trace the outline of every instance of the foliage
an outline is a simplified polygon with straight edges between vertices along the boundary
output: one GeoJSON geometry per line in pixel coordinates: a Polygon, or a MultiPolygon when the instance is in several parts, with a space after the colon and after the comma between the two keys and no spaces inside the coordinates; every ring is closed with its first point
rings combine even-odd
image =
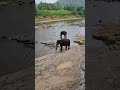
{"type": "Polygon", "coordinates": [[[54,3],[46,3],[40,2],[37,6],[36,4],[35,13],[37,15],[70,15],[68,14],[80,15],[82,17],[86,16],[85,15],[85,7],[81,6],[76,6],[68,5],[60,6],[62,5],[58,2],[54,3]]]}
{"type": "Polygon", "coordinates": [[[75,7],[70,5],[65,5],[64,8],[64,10],[73,11],[75,10],[75,7]]]}
{"type": "Polygon", "coordinates": [[[46,16],[51,15],[69,15],[73,13],[73,12],[65,10],[38,10],[36,14],[37,15],[42,15],[46,16]]]}
{"type": "Polygon", "coordinates": [[[58,10],[62,8],[59,3],[53,4],[55,3],[44,3],[42,2],[37,5],[37,6],[39,10],[58,10]]]}
{"type": "Polygon", "coordinates": [[[76,9],[76,14],[77,14],[83,17],[85,16],[85,8],[81,6],[78,6],[76,9]]]}
{"type": "Polygon", "coordinates": [[[85,4],[85,0],[59,0],[55,3],[57,3],[57,2],[64,6],[65,5],[78,6],[83,6],[84,8],[85,4]]]}

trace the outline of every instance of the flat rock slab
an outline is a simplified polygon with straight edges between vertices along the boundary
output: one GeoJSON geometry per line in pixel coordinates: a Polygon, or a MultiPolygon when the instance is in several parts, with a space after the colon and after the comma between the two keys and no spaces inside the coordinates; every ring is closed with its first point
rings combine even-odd
{"type": "Polygon", "coordinates": [[[36,59],[35,62],[36,66],[35,71],[36,75],[35,84],[35,90],[83,90],[86,88],[84,87],[85,81],[84,77],[85,71],[84,73],[85,59],[85,47],[75,46],[77,47],[72,47],[72,48],[66,51],[60,53],[60,52],[53,53],[36,59]]]}

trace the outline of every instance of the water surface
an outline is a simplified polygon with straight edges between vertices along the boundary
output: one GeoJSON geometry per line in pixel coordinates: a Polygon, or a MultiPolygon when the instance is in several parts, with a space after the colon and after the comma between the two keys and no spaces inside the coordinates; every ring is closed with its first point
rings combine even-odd
{"type": "MultiPolygon", "coordinates": [[[[41,42],[45,41],[46,42],[51,42],[55,43],[57,39],[60,39],[60,32],[64,30],[65,31],[67,31],[67,38],[71,40],[71,46],[75,45],[79,45],[75,43],[74,44],[73,40],[76,36],[81,35],[85,35],[85,27],[80,27],[79,23],[81,22],[79,21],[76,21],[72,22],[59,22],[47,24],[42,25],[38,26],[37,27],[37,28],[35,32],[35,41],[39,42],[43,41],[41,42]]],[[[38,57],[42,56],[49,53],[53,52],[56,50],[53,48],[51,48],[42,44],[38,43],[36,43],[35,48],[35,56],[38,57]]]]}

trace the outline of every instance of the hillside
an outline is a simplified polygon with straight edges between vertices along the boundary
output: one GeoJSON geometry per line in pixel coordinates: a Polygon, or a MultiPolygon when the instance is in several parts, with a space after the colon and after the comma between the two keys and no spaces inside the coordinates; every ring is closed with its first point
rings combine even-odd
{"type": "Polygon", "coordinates": [[[58,2],[59,3],[62,5],[66,5],[79,6],[85,6],[85,0],[58,0],[56,3],[58,2]]]}

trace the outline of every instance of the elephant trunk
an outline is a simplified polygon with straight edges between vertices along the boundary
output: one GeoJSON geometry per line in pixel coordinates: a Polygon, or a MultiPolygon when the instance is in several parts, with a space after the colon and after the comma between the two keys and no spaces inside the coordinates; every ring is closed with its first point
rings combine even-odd
{"type": "Polygon", "coordinates": [[[58,47],[56,44],[56,49],[57,51],[57,47],[58,47]]]}
{"type": "Polygon", "coordinates": [[[56,42],[56,49],[57,51],[58,43],[58,42],[56,42]]]}
{"type": "Polygon", "coordinates": [[[59,43],[60,40],[57,40],[56,45],[56,50],[57,50],[59,43]]]}

